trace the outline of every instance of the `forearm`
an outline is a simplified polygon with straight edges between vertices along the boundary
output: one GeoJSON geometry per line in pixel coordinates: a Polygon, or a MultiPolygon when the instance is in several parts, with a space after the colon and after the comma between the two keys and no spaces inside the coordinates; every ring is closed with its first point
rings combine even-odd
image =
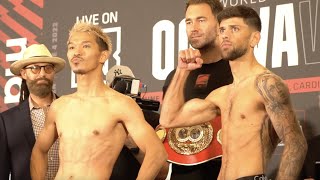
{"type": "Polygon", "coordinates": [[[163,180],[167,178],[168,177],[169,169],[170,164],[167,162],[165,162],[161,169],[156,178],[156,180],[163,180]]]}
{"type": "Polygon", "coordinates": [[[185,102],[184,95],[184,88],[186,80],[190,72],[191,71],[184,70],[177,68],[176,72],[172,80],[164,97],[163,103],[162,103],[160,119],[160,124],[167,126],[170,124],[180,111],[182,107],[185,102]]]}
{"type": "MultiPolygon", "coordinates": [[[[167,154],[164,149],[164,147],[158,149],[162,150],[157,150],[151,151],[155,153],[147,152],[145,153],[145,157],[141,166],[140,169],[137,179],[138,180],[155,180],[158,174],[165,164],[167,159],[167,154]]],[[[158,148],[154,148],[157,149],[158,148]]]]}
{"type": "MultiPolygon", "coordinates": [[[[166,179],[167,175],[168,175],[169,167],[169,163],[167,162],[165,162],[161,168],[158,174],[155,179],[157,180],[161,180],[166,179]]],[[[139,161],[140,164],[142,164],[145,156],[144,152],[140,150],[138,154],[134,154],[135,158],[139,161]]]]}
{"type": "MultiPolygon", "coordinates": [[[[145,153],[137,147],[138,146],[134,144],[134,146],[128,143],[126,143],[126,145],[130,150],[134,157],[138,160],[140,164],[142,164],[145,157],[145,153]],[[139,150],[138,151],[138,152],[135,151],[139,150]]],[[[167,162],[165,162],[162,167],[156,178],[158,180],[162,180],[166,178],[168,173],[169,167],[169,163],[167,162]]]]}
{"type": "Polygon", "coordinates": [[[141,165],[143,162],[143,160],[145,156],[144,152],[140,150],[138,150],[139,152],[138,153],[134,153],[132,152],[134,156],[141,165]]]}
{"type": "Polygon", "coordinates": [[[45,179],[45,175],[47,170],[47,164],[48,166],[47,159],[47,154],[40,151],[36,149],[33,149],[31,159],[30,170],[32,179],[35,180],[41,180],[45,179]]]}
{"type": "Polygon", "coordinates": [[[303,135],[302,134],[298,136],[297,135],[294,139],[286,140],[285,143],[284,150],[282,155],[280,164],[277,177],[277,180],[292,179],[298,179],[302,166],[303,165],[307,150],[307,144],[305,139],[303,135]]]}

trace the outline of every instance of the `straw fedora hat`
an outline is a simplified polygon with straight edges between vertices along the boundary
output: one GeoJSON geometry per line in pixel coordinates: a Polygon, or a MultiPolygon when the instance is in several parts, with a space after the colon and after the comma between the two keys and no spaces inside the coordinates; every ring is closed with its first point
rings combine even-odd
{"type": "Polygon", "coordinates": [[[34,44],[25,49],[25,50],[23,54],[23,58],[20,60],[18,60],[11,64],[10,69],[11,72],[16,75],[20,75],[20,70],[25,67],[31,64],[36,63],[50,63],[54,65],[55,72],[57,72],[61,71],[64,67],[66,63],[64,59],[57,57],[53,57],[49,50],[47,48],[44,44],[34,44]]]}

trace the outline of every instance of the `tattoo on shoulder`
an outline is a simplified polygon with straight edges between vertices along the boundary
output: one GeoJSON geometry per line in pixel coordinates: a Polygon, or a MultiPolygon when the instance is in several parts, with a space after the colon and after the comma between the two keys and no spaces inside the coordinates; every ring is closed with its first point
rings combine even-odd
{"type": "Polygon", "coordinates": [[[276,112],[283,109],[283,106],[289,105],[290,103],[290,98],[289,91],[286,85],[282,80],[281,78],[270,72],[266,72],[259,75],[258,75],[255,81],[255,86],[257,90],[265,100],[265,104],[274,112],[276,112]]]}

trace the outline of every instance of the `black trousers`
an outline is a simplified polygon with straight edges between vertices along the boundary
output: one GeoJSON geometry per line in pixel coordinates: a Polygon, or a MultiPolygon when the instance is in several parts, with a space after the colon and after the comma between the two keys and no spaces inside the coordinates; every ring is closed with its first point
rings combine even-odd
{"type": "Polygon", "coordinates": [[[185,166],[174,164],[172,164],[172,169],[171,180],[213,180],[218,178],[219,173],[221,165],[221,158],[217,158],[201,164],[192,166],[185,166]]]}

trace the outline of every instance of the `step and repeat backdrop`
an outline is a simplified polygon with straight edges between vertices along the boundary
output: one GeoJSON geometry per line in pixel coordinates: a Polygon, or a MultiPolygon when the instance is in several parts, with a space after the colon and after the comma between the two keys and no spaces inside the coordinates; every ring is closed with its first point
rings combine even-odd
{"type": "MultiPolygon", "coordinates": [[[[136,77],[147,86],[147,92],[143,94],[143,98],[162,101],[162,86],[167,75],[175,68],[178,51],[188,47],[187,39],[185,31],[184,14],[185,0],[165,0],[157,1],[137,0],[133,1],[127,0],[70,0],[66,1],[60,0],[51,1],[37,0],[30,0],[26,1],[20,0],[1,0],[0,5],[0,94],[0,113],[18,103],[21,79],[12,75],[9,70],[10,64],[22,57],[23,50],[28,46],[35,43],[44,43],[54,55],[63,58],[67,61],[66,54],[66,44],[70,28],[79,20],[87,21],[101,26],[105,33],[109,34],[112,40],[114,49],[103,69],[105,75],[112,66],[117,64],[130,67],[136,77]]],[[[320,29],[319,0],[220,0],[225,7],[229,6],[244,5],[253,7],[260,15],[262,22],[262,38],[255,52],[260,63],[283,78],[288,84],[296,113],[305,134],[308,139],[320,134],[320,69],[320,34],[316,31],[320,29]]],[[[67,63],[66,68],[57,75],[54,87],[55,92],[59,95],[73,93],[77,86],[76,80],[67,63]]],[[[281,143],[276,151],[269,168],[270,175],[276,169],[282,145],[281,143]]]]}

